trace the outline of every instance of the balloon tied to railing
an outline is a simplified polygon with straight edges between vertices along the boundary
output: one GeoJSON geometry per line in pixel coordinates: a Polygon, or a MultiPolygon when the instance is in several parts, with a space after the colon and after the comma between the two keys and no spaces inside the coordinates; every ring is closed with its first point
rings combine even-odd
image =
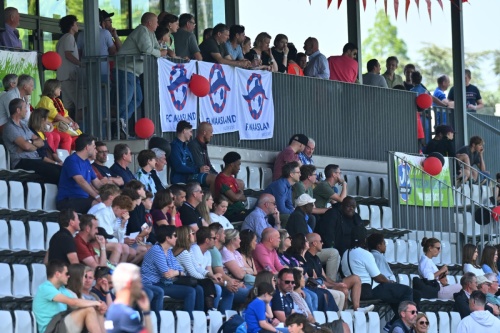
{"type": "MultiPolygon", "coordinates": [[[[395,16],[397,20],[399,8],[399,0],[394,0],[394,4],[395,16]]],[[[412,0],[405,0],[405,17],[407,19],[408,11],[412,0]]],[[[427,10],[431,20],[431,16],[432,0],[425,0],[427,4],[427,10]]],[[[468,0],[449,0],[453,5],[458,7],[460,1],[463,3],[468,2],[468,0]]],[[[349,1],[362,1],[364,10],[366,10],[366,6],[367,0],[346,0],[349,1]]],[[[441,8],[443,11],[443,4],[442,0],[435,0],[441,8]]],[[[387,16],[387,8],[388,0],[384,0],[384,8],[387,16]]],[[[337,0],[337,8],[341,8],[340,7],[342,3],[342,0],[337,0]]],[[[327,10],[333,1],[334,0],[327,0],[327,10]]],[[[419,0],[414,0],[418,10],[419,8],[419,0]]],[[[376,2],[378,0],[375,0],[375,4],[376,2]]],[[[311,3],[311,0],[308,1],[311,3]]]]}
{"type": "Polygon", "coordinates": [[[430,156],[429,155],[422,163],[423,170],[427,173],[432,176],[436,176],[440,174],[442,170],[443,165],[438,157],[430,156]]]}

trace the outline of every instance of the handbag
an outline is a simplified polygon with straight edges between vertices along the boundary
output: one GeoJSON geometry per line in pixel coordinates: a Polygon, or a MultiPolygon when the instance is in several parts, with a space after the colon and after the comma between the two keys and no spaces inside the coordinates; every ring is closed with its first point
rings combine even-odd
{"type": "Polygon", "coordinates": [[[69,134],[71,136],[78,136],[83,133],[79,130],[75,130],[68,125],[67,123],[61,121],[56,123],[59,131],[62,132],[69,134]]]}
{"type": "Polygon", "coordinates": [[[190,276],[179,276],[173,280],[173,284],[187,286],[191,287],[195,287],[198,285],[198,281],[197,279],[190,276]]]}
{"type": "Polygon", "coordinates": [[[308,278],[306,283],[306,287],[310,289],[313,289],[317,288],[320,284],[318,280],[314,278],[308,278]]]}
{"type": "Polygon", "coordinates": [[[419,277],[414,277],[412,283],[413,281],[413,289],[420,291],[422,299],[423,298],[431,299],[433,298],[437,298],[439,290],[440,290],[440,286],[437,280],[434,280],[422,279],[419,277]]]}

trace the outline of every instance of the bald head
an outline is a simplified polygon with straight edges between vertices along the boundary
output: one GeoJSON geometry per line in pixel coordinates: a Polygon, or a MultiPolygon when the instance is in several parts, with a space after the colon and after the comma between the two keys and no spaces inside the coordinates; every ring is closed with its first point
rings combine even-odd
{"type": "Polygon", "coordinates": [[[310,233],[306,235],[306,238],[308,242],[311,242],[316,241],[320,239],[320,235],[316,233],[310,233]]]}
{"type": "Polygon", "coordinates": [[[262,242],[269,242],[272,238],[277,237],[279,238],[279,233],[276,229],[272,228],[267,228],[263,230],[261,240],[262,238],[262,242]]]}
{"type": "Polygon", "coordinates": [[[17,9],[13,7],[6,7],[4,11],[5,23],[14,28],[17,28],[19,25],[20,17],[19,13],[17,9]]]}
{"type": "Polygon", "coordinates": [[[147,12],[143,14],[141,18],[141,25],[145,26],[149,30],[153,32],[155,31],[158,26],[158,19],[155,13],[147,12]]]}
{"type": "Polygon", "coordinates": [[[213,136],[213,127],[210,123],[206,122],[201,122],[196,132],[196,137],[199,141],[203,143],[208,144],[213,136]]]}

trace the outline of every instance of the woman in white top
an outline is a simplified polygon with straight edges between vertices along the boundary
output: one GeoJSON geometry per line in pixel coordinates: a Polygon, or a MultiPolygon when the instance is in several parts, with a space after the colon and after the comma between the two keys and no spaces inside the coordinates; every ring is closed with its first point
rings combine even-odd
{"type": "Polygon", "coordinates": [[[213,206],[213,212],[210,213],[211,223],[217,222],[221,224],[222,225],[224,230],[233,229],[234,229],[234,227],[231,223],[224,215],[227,210],[228,206],[228,199],[223,196],[218,197],[220,198],[215,199],[213,206]]]}
{"type": "Polygon", "coordinates": [[[463,256],[462,258],[463,272],[465,273],[469,272],[473,273],[477,276],[484,275],[485,273],[481,267],[477,262],[478,254],[478,249],[476,245],[470,244],[465,244],[462,252],[463,256]]]}
{"type": "Polygon", "coordinates": [[[453,299],[453,294],[459,292],[462,288],[460,284],[448,285],[443,285],[444,280],[447,280],[446,276],[448,273],[447,265],[442,266],[439,270],[431,258],[437,257],[441,249],[441,244],[439,240],[435,238],[423,238],[421,244],[423,248],[424,255],[422,255],[419,261],[418,271],[421,277],[428,280],[438,280],[440,285],[440,289],[438,293],[438,298],[443,299],[453,299]]]}
{"type": "Polygon", "coordinates": [[[202,218],[202,222],[203,226],[207,226],[213,222],[211,219],[210,214],[210,210],[212,209],[214,202],[213,196],[209,190],[204,190],[203,193],[202,201],[196,208],[196,209],[200,214],[202,218]]]}

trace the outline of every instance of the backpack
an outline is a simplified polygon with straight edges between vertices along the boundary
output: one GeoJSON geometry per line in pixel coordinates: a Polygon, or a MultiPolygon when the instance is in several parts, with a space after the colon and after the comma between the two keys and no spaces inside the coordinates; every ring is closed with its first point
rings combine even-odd
{"type": "Polygon", "coordinates": [[[247,333],[247,327],[246,323],[243,318],[239,315],[235,314],[237,315],[234,315],[230,318],[221,326],[217,332],[218,333],[247,333]]]}

